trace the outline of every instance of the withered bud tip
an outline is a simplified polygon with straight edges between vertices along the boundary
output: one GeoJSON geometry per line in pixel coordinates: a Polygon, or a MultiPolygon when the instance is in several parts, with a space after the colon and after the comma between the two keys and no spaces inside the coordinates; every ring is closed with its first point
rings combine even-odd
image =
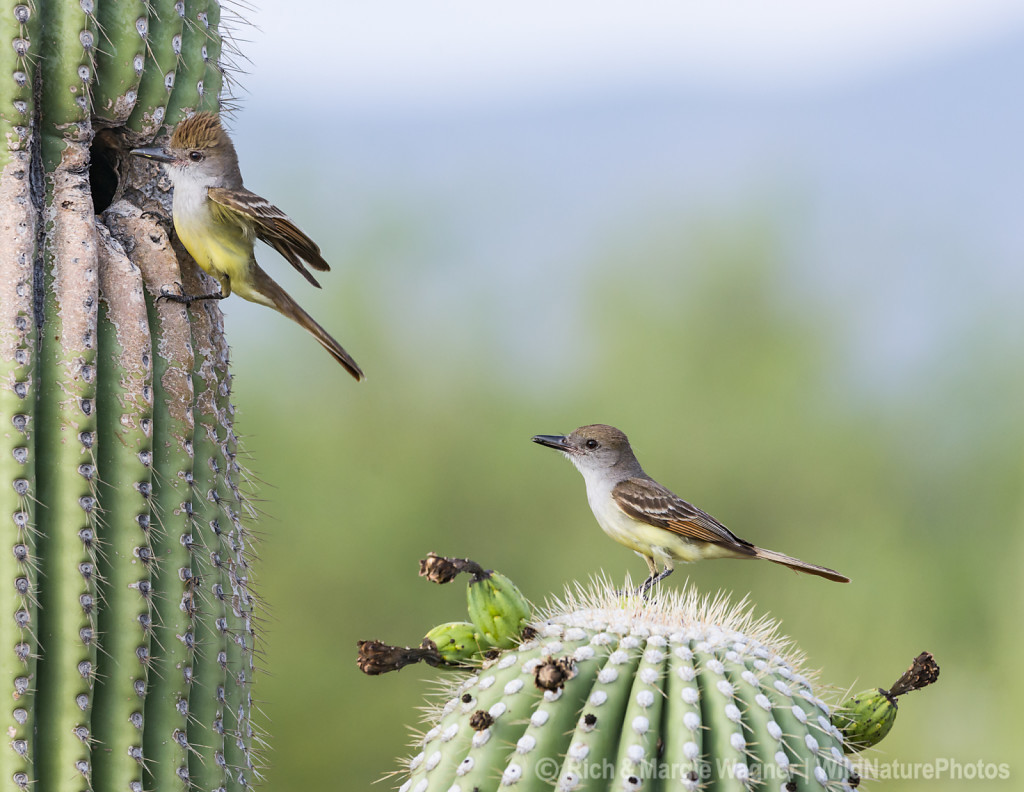
{"type": "Polygon", "coordinates": [[[462,572],[466,572],[476,576],[480,575],[483,571],[479,564],[468,559],[462,559],[443,557],[431,552],[420,563],[419,575],[424,577],[433,582],[441,584],[449,582],[462,572]]]}
{"type": "Polygon", "coordinates": [[[915,690],[920,689],[935,682],[939,676],[940,669],[933,656],[930,652],[923,652],[915,658],[910,667],[897,681],[888,692],[893,698],[915,690]]]}
{"type": "Polygon", "coordinates": [[[376,640],[358,642],[357,666],[364,674],[377,675],[398,670],[406,666],[424,661],[433,666],[440,664],[441,659],[433,642],[427,641],[419,648],[400,647],[388,645],[376,640]]]}

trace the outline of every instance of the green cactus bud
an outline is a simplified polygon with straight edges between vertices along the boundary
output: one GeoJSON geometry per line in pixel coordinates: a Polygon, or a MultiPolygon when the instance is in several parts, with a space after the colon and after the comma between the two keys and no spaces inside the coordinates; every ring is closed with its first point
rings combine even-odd
{"type": "Polygon", "coordinates": [[[483,641],[492,646],[502,649],[511,648],[520,640],[531,614],[530,604],[511,580],[500,573],[483,569],[481,565],[469,559],[448,558],[429,553],[427,557],[420,561],[419,575],[439,584],[448,583],[461,573],[472,575],[467,594],[469,616],[483,641]]]}
{"type": "Polygon", "coordinates": [[[403,792],[487,789],[515,785],[524,790],[572,790],[707,789],[838,790],[857,777],[844,754],[843,735],[829,720],[830,712],[786,640],[779,637],[775,623],[753,617],[744,604],[731,608],[725,600],[699,597],[693,589],[661,595],[656,603],[600,585],[551,605],[542,620],[532,622],[522,643],[505,651],[453,685],[449,700],[429,716],[430,725],[407,769],[403,792]]]}
{"type": "Polygon", "coordinates": [[[886,690],[879,688],[862,691],[849,698],[833,713],[832,721],[841,731],[847,743],[847,752],[854,752],[876,745],[889,733],[895,721],[897,712],[897,702],[886,690]]]}
{"type": "Polygon", "coordinates": [[[463,664],[475,656],[479,656],[482,652],[480,637],[474,624],[466,622],[449,622],[433,628],[425,635],[425,640],[433,643],[441,657],[446,663],[455,664],[463,664]]]}
{"type": "Polygon", "coordinates": [[[850,697],[833,713],[832,722],[842,733],[847,744],[846,751],[850,753],[874,746],[887,736],[895,721],[898,708],[897,697],[926,686],[936,681],[939,675],[939,667],[930,653],[924,651],[915,659],[910,667],[889,690],[879,688],[862,691],[850,697]]]}
{"type": "Polygon", "coordinates": [[[507,650],[516,644],[530,616],[530,605],[513,581],[500,573],[491,571],[481,571],[472,578],[468,586],[467,595],[470,618],[482,636],[490,645],[507,650]]]}

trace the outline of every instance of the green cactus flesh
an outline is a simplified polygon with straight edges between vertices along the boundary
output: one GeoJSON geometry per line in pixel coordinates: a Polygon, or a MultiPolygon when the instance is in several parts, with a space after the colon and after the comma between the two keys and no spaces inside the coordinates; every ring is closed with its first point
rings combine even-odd
{"type": "Polygon", "coordinates": [[[109,242],[109,231],[100,231],[108,243],[100,245],[99,280],[102,295],[99,348],[106,354],[100,355],[97,368],[99,403],[119,408],[100,410],[98,468],[103,474],[98,486],[105,549],[99,558],[100,601],[106,605],[98,610],[98,622],[103,648],[93,705],[94,740],[110,750],[94,752],[93,779],[95,788],[129,789],[143,784],[142,749],[143,708],[137,685],[146,687],[151,641],[152,610],[148,593],[152,586],[151,571],[156,560],[150,540],[153,470],[151,422],[153,397],[150,330],[141,272],[122,251],[109,242]]]}
{"type": "Polygon", "coordinates": [[[828,709],[771,622],[753,619],[744,607],[730,608],[721,600],[700,599],[692,592],[664,595],[654,604],[604,588],[573,597],[548,609],[547,617],[530,625],[537,633],[454,685],[449,700],[430,714],[431,725],[408,764],[401,792],[470,792],[512,787],[524,790],[751,790],[840,790],[856,776],[844,756],[843,736],[830,722],[828,709]]]}
{"type": "Polygon", "coordinates": [[[172,125],[181,119],[168,117],[166,111],[175,84],[184,26],[185,4],[174,0],[152,0],[149,4],[147,46],[149,55],[138,85],[136,101],[126,125],[144,138],[150,138],[156,135],[165,122],[172,125]]]}
{"type": "Polygon", "coordinates": [[[4,277],[0,279],[0,487],[5,494],[3,516],[7,542],[0,559],[0,673],[7,704],[0,719],[10,749],[0,749],[1,788],[26,789],[34,777],[32,762],[35,722],[36,639],[38,578],[36,539],[37,487],[34,452],[37,345],[38,331],[34,314],[33,264],[38,220],[31,200],[30,159],[31,120],[34,110],[32,89],[38,60],[32,50],[38,28],[39,10],[22,3],[3,3],[0,9],[0,93],[6,100],[0,104],[0,201],[0,254],[4,277]]]}
{"type": "Polygon", "coordinates": [[[117,2],[100,2],[98,9],[98,27],[105,34],[103,44],[98,50],[93,101],[93,114],[107,123],[122,123],[129,117],[136,104],[140,82],[145,69],[150,20],[148,5],[144,0],[117,0],[117,2]]]}

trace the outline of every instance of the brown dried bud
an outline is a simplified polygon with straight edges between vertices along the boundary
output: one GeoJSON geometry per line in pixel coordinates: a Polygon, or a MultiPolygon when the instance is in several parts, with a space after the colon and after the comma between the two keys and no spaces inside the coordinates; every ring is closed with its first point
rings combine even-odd
{"type": "Polygon", "coordinates": [[[938,679],[940,669],[932,654],[928,652],[923,652],[915,658],[911,666],[888,691],[888,696],[893,698],[924,687],[933,683],[938,679]]]}
{"type": "Polygon", "coordinates": [[[479,564],[468,559],[461,559],[442,557],[430,552],[427,557],[421,560],[419,575],[424,577],[433,582],[441,584],[449,582],[462,572],[466,572],[477,576],[482,574],[483,570],[479,564]]]}
{"type": "Polygon", "coordinates": [[[398,670],[406,666],[420,662],[425,662],[434,667],[443,662],[433,643],[426,640],[420,648],[399,647],[388,645],[376,640],[358,642],[358,650],[357,665],[360,670],[369,675],[376,675],[398,670]]]}
{"type": "Polygon", "coordinates": [[[477,731],[482,731],[490,727],[494,722],[494,718],[486,711],[481,709],[476,711],[470,716],[469,723],[470,727],[477,731]]]}
{"type": "Polygon", "coordinates": [[[573,660],[568,656],[557,660],[549,659],[535,668],[535,684],[540,689],[553,691],[562,688],[566,682],[574,676],[576,672],[573,660]]]}

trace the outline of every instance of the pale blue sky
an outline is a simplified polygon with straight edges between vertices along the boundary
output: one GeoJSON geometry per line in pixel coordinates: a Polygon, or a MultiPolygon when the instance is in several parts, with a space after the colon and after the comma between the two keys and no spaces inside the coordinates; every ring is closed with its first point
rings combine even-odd
{"type": "MultiPolygon", "coordinates": [[[[533,382],[539,367],[556,371],[568,356],[585,359],[577,315],[557,300],[576,293],[613,248],[635,262],[651,256],[648,240],[665,234],[681,246],[705,227],[728,229],[762,218],[778,229],[793,291],[836,315],[855,305],[841,354],[851,382],[887,388],[922,374],[971,332],[980,304],[995,318],[1019,291],[1024,240],[1017,217],[1024,198],[1024,164],[1019,155],[1024,119],[1019,100],[1024,11],[1021,0],[925,0],[844,2],[781,0],[765,3],[634,0],[627,3],[522,0],[504,5],[456,0],[298,0],[288,4],[266,1],[253,18],[260,28],[238,31],[249,62],[233,127],[248,187],[271,197],[323,246],[336,271],[323,291],[312,290],[262,246],[260,260],[326,324],[339,293],[352,293],[343,279],[373,256],[361,288],[382,327],[395,328],[406,347],[458,349],[468,325],[495,339],[511,382],[533,382]],[[267,154],[281,141],[302,137],[288,166],[267,154]]],[[[234,340],[243,361],[246,343],[262,350],[281,330],[260,307],[237,302],[226,307],[232,319],[252,316],[251,330],[234,340]]],[[[1020,338],[1017,319],[1004,322],[1007,337],[1020,338]]]]}
{"type": "Polygon", "coordinates": [[[584,87],[614,81],[643,81],[652,74],[697,84],[770,89],[821,88],[978,45],[1024,27],[1024,4],[1017,0],[774,0],[760,3],[699,0],[557,0],[519,0],[502,3],[465,0],[299,0],[287,3],[265,2],[249,16],[259,29],[240,32],[251,64],[243,85],[250,91],[323,91],[340,103],[405,104],[470,101],[584,87]]]}

